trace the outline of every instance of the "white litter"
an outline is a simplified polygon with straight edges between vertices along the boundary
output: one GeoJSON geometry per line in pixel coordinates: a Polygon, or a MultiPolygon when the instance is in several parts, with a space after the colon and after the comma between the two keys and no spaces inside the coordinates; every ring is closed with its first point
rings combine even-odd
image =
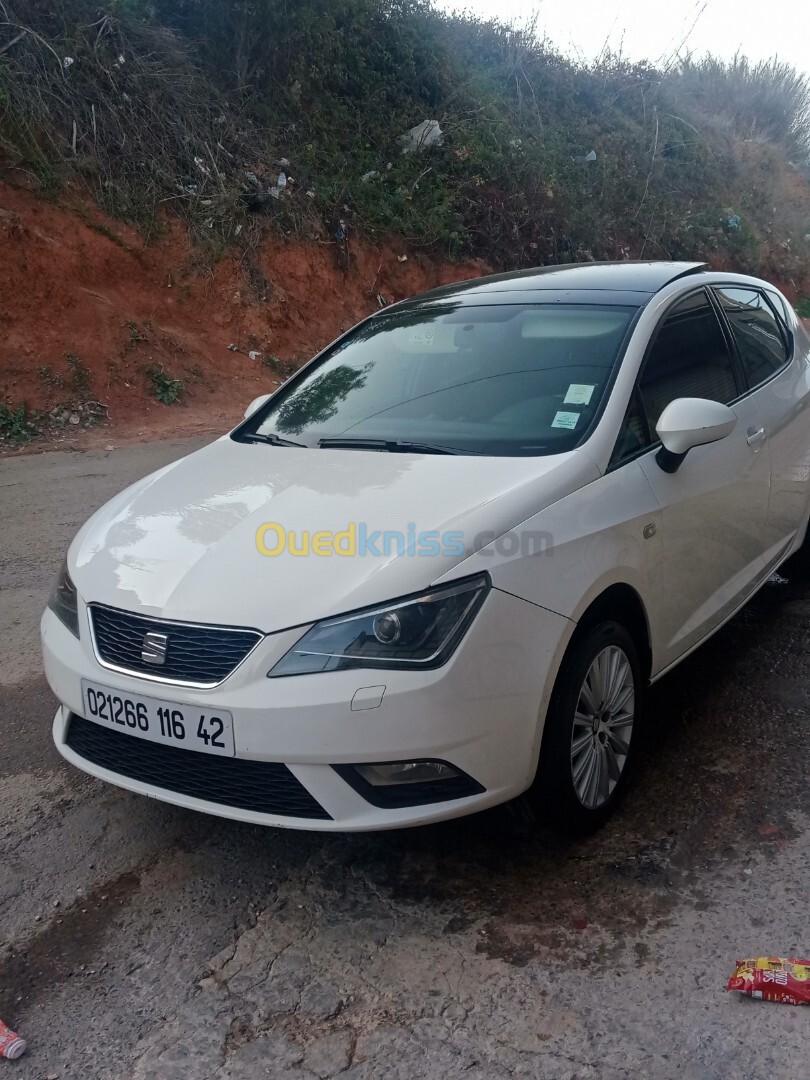
{"type": "Polygon", "coordinates": [[[442,145],[443,133],[438,120],[425,120],[398,138],[398,142],[403,146],[403,153],[423,150],[435,145],[442,145]]]}

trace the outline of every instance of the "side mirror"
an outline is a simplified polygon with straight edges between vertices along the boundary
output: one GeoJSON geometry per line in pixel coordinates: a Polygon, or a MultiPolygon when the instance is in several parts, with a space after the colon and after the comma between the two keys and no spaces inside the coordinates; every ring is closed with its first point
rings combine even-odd
{"type": "Polygon", "coordinates": [[[655,459],[664,472],[675,473],[691,448],[721,440],[728,436],[736,426],[737,418],[734,412],[724,404],[701,398],[678,398],[670,403],[661,414],[656,427],[662,446],[655,459]]]}
{"type": "Polygon", "coordinates": [[[267,402],[274,395],[270,394],[264,394],[254,399],[247,407],[244,413],[244,419],[247,419],[251,416],[267,402]]]}

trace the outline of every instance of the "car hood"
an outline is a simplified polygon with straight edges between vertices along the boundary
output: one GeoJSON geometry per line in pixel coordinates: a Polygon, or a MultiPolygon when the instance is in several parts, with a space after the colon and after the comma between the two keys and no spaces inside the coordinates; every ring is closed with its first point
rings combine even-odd
{"type": "MultiPolygon", "coordinates": [[[[285,448],[239,443],[227,436],[137,482],[99,510],[79,532],[69,552],[69,569],[82,599],[164,618],[254,627],[266,634],[424,589],[477,549],[563,496],[598,477],[598,469],[582,450],[550,457],[521,458],[423,455],[343,450],[285,448]],[[278,523],[301,543],[304,532],[345,533],[354,524],[356,542],[363,524],[368,533],[394,531],[416,538],[424,532],[457,534],[438,554],[409,554],[392,541],[388,554],[320,555],[260,554],[255,540],[260,526],[278,523]]],[[[267,533],[268,548],[276,544],[276,532],[267,533]]],[[[381,553],[384,543],[369,537],[381,553]]]]}

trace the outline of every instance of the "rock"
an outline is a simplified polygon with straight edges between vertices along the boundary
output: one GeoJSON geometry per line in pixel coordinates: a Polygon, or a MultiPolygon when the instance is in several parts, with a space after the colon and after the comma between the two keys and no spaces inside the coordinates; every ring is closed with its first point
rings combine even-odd
{"type": "Polygon", "coordinates": [[[352,1045],[352,1038],[349,1032],[336,1032],[317,1039],[308,1045],[304,1059],[304,1066],[319,1077],[331,1077],[346,1070],[350,1064],[352,1045]]]}
{"type": "Polygon", "coordinates": [[[330,1019],[338,1015],[344,1007],[344,1001],[337,987],[327,982],[315,982],[309,984],[302,992],[299,1007],[303,1012],[322,1019],[330,1019]]]}

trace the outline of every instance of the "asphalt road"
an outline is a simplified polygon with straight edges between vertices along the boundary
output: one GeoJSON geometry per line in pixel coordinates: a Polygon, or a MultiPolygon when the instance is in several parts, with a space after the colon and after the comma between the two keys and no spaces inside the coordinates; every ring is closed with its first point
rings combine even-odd
{"type": "Polygon", "coordinates": [[[502,810],[438,827],[346,838],[242,826],[173,808],[103,785],[64,764],[50,744],[53,699],[43,678],[37,644],[37,620],[68,541],[89,513],[122,486],[201,443],[191,440],[101,452],[55,453],[0,461],[0,940],[0,1016],[27,1036],[31,1050],[17,1063],[0,1062],[1,1077],[166,1080],[254,1080],[265,1077],[497,1080],[501,1077],[716,1080],[807,1077],[810,1010],[759,1003],[724,993],[737,956],[810,953],[810,653],[810,585],[774,586],[653,692],[644,770],[619,817],[597,837],[570,845],[533,831],[502,810]]]}

